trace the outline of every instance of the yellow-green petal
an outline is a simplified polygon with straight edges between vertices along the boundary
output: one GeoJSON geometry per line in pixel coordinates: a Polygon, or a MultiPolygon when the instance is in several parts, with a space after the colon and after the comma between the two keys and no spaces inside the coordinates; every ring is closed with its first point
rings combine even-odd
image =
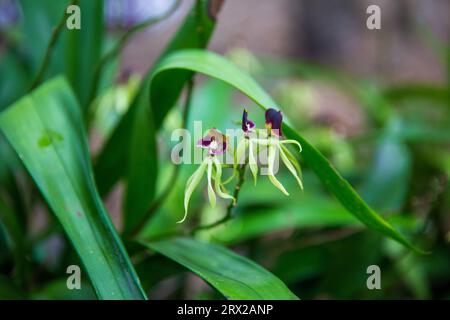
{"type": "Polygon", "coordinates": [[[199,167],[192,175],[188,180],[186,186],[185,190],[184,205],[185,212],[183,218],[176,223],[182,223],[186,219],[188,210],[188,206],[190,198],[193,192],[200,182],[206,169],[207,163],[208,158],[206,158],[199,167]]]}
{"type": "Polygon", "coordinates": [[[275,176],[273,172],[274,161],[275,161],[276,150],[274,145],[269,145],[268,148],[268,175],[269,179],[272,183],[276,187],[280,190],[286,195],[289,196],[289,194],[284,187],[275,176]]]}
{"type": "Polygon", "coordinates": [[[287,157],[291,163],[295,168],[300,178],[302,176],[302,172],[301,167],[297,159],[290,151],[287,147],[282,144],[280,144],[281,149],[285,152],[284,153],[287,157]]]}
{"type": "Polygon", "coordinates": [[[216,203],[216,196],[212,186],[212,163],[213,163],[212,159],[209,158],[207,162],[208,165],[207,170],[208,189],[208,196],[211,207],[215,207],[216,203]]]}
{"type": "Polygon", "coordinates": [[[213,159],[216,168],[215,181],[215,190],[220,197],[226,199],[231,199],[234,201],[235,201],[234,197],[222,191],[221,186],[221,180],[222,170],[221,165],[218,159],[216,158],[213,159]]]}
{"type": "Polygon", "coordinates": [[[256,160],[254,154],[253,143],[251,139],[249,142],[249,167],[252,173],[254,181],[255,186],[257,181],[258,168],[256,160]]]}
{"type": "Polygon", "coordinates": [[[281,139],[280,144],[294,144],[298,146],[299,150],[299,152],[302,152],[302,147],[300,143],[298,141],[294,140],[289,140],[290,139],[286,140],[282,140],[281,139]]]}
{"type": "Polygon", "coordinates": [[[300,178],[299,177],[295,168],[288,158],[285,154],[283,148],[282,150],[281,145],[278,146],[280,155],[283,162],[286,166],[289,171],[293,174],[297,181],[301,189],[303,190],[303,185],[300,178]]]}
{"type": "Polygon", "coordinates": [[[244,138],[240,140],[236,148],[234,168],[238,168],[236,167],[240,164],[243,164],[245,160],[245,152],[247,145],[248,141],[249,140],[244,138]],[[241,160],[244,159],[244,161],[241,160]]]}

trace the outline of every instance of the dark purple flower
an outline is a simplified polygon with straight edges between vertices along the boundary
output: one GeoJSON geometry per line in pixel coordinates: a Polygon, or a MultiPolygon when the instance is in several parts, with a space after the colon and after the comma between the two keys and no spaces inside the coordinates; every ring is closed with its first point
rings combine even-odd
{"type": "Polygon", "coordinates": [[[270,108],[266,111],[265,115],[266,123],[266,127],[271,130],[272,130],[272,132],[278,136],[282,136],[282,115],[281,111],[278,111],[272,108],[270,108]]]}
{"type": "Polygon", "coordinates": [[[247,133],[251,131],[255,128],[255,126],[254,122],[248,119],[248,113],[246,109],[244,109],[242,119],[242,130],[245,132],[243,133],[247,133]]]}
{"type": "Polygon", "coordinates": [[[213,128],[208,130],[207,134],[201,139],[197,142],[197,147],[209,149],[209,153],[212,155],[217,155],[222,154],[226,152],[227,146],[227,137],[215,128],[213,128]]]}

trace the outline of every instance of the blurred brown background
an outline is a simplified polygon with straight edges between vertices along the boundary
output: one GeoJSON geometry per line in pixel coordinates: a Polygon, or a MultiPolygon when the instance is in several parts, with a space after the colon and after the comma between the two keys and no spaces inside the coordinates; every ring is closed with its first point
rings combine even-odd
{"type": "MultiPolygon", "coordinates": [[[[211,50],[224,53],[235,47],[242,47],[260,55],[281,56],[294,57],[335,67],[352,74],[381,76],[385,80],[402,81],[406,80],[440,82],[444,80],[445,73],[424,39],[426,34],[431,33],[442,41],[448,41],[450,33],[450,0],[399,0],[395,1],[383,0],[226,0],[221,10],[218,24],[210,46],[211,50]],[[370,30],[366,29],[367,6],[375,4],[381,7],[381,30],[370,30]]],[[[149,67],[183,18],[193,1],[184,0],[180,9],[170,18],[140,34],[129,44],[123,57],[123,70],[143,73],[149,67]]],[[[171,5],[172,1],[156,1],[147,1],[148,10],[154,12],[162,12],[171,5]]]]}

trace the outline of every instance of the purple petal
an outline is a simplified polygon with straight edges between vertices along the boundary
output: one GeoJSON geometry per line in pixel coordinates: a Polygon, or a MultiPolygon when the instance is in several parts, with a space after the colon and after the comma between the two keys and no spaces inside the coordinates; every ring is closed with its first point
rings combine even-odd
{"type": "Polygon", "coordinates": [[[242,130],[246,133],[249,131],[253,130],[255,127],[255,126],[254,122],[248,119],[248,113],[246,109],[244,109],[242,119],[242,130]]]}
{"type": "Polygon", "coordinates": [[[222,154],[226,152],[227,146],[227,137],[215,128],[213,128],[208,130],[207,134],[201,139],[197,142],[197,147],[209,149],[209,153],[212,155],[217,155],[222,154]],[[213,140],[215,142],[214,147],[212,144],[213,140]]]}
{"type": "Polygon", "coordinates": [[[272,132],[279,136],[283,135],[281,130],[282,124],[282,115],[281,111],[278,111],[272,108],[271,108],[266,111],[265,115],[266,121],[266,125],[270,130],[271,128],[272,132]]]}
{"type": "Polygon", "coordinates": [[[221,148],[220,149],[222,154],[226,152],[227,148],[227,142],[228,141],[224,140],[221,145],[221,148]]]}
{"type": "Polygon", "coordinates": [[[198,140],[197,145],[197,147],[204,148],[208,148],[213,140],[211,137],[206,136],[202,138],[203,139],[198,140]]]}

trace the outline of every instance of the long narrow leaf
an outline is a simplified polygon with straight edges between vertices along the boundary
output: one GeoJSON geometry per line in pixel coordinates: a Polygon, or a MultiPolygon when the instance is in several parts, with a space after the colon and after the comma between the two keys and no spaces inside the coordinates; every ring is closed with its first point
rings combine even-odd
{"type": "Polygon", "coordinates": [[[78,103],[64,78],[57,78],[46,83],[0,114],[0,127],[16,151],[65,230],[78,253],[100,299],[141,299],[145,298],[134,270],[120,240],[98,195],[93,179],[83,121],[78,103]]]}
{"type": "Polygon", "coordinates": [[[65,73],[75,92],[80,102],[82,107],[87,108],[90,88],[93,81],[98,81],[98,79],[94,79],[94,69],[100,59],[102,44],[104,26],[103,25],[103,0],[82,0],[78,3],[82,16],[82,25],[80,30],[70,30],[65,32],[61,43],[64,44],[64,65],[65,73]]]}
{"type": "Polygon", "coordinates": [[[284,283],[275,276],[257,264],[221,246],[201,242],[188,238],[173,238],[156,242],[140,242],[145,246],[173,260],[187,268],[201,277],[221,293],[228,299],[237,299],[260,300],[268,299],[291,300],[299,299],[286,287],[284,283]]]}

